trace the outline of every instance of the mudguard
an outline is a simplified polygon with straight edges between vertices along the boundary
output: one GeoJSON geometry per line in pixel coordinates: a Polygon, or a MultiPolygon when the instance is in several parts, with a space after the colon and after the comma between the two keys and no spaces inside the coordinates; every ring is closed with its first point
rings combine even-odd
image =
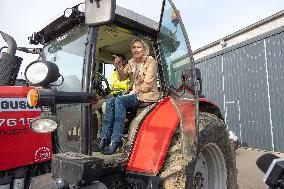
{"type": "Polygon", "coordinates": [[[28,91],[32,88],[28,87],[6,86],[1,86],[0,89],[0,152],[0,171],[32,164],[50,160],[51,158],[52,151],[51,134],[46,134],[34,133],[29,127],[29,122],[33,119],[41,114],[41,110],[36,107],[32,107],[28,105],[26,96],[27,96],[28,91]]]}
{"type": "Polygon", "coordinates": [[[219,107],[214,103],[210,100],[206,98],[200,98],[199,101],[199,110],[202,112],[206,112],[211,113],[215,115],[222,120],[224,120],[223,116],[219,107]]]}
{"type": "Polygon", "coordinates": [[[169,146],[172,137],[179,122],[179,115],[169,97],[164,98],[156,107],[146,118],[143,122],[140,129],[135,142],[133,148],[126,170],[131,171],[147,173],[152,174],[158,173],[161,168],[169,146]]]}

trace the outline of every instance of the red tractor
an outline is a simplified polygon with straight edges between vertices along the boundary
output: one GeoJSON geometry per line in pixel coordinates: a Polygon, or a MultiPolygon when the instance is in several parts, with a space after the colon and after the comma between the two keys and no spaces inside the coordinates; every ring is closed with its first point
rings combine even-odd
{"type": "Polygon", "coordinates": [[[63,15],[38,32],[34,33],[29,39],[32,44],[43,44],[43,49],[38,60],[32,63],[26,68],[25,75],[30,85],[41,87],[29,91],[28,102],[41,107],[42,114],[30,123],[30,128],[39,133],[51,133],[53,143],[53,150],[51,168],[51,173],[43,174],[33,177],[30,184],[30,189],[47,188],[91,188],[95,189],[116,188],[148,188],[208,188],[213,189],[228,188],[233,189],[237,188],[237,174],[234,150],[229,135],[219,108],[207,99],[201,98],[202,84],[200,71],[196,69],[187,35],[179,13],[171,0],[164,0],[159,24],[132,11],[116,6],[114,0],[94,1],[86,0],[85,3],[66,9],[63,15]],[[94,150],[102,124],[100,119],[104,116],[101,110],[101,102],[109,92],[109,88],[107,80],[108,70],[112,63],[112,55],[120,53],[130,57],[130,42],[137,38],[142,39],[149,44],[151,54],[158,63],[158,83],[161,96],[157,102],[134,110],[128,110],[126,118],[126,127],[123,139],[123,145],[119,152],[113,155],[104,155],[94,150]]]}
{"type": "Polygon", "coordinates": [[[0,31],[1,35],[8,45],[0,50],[7,47],[6,52],[2,52],[0,56],[0,143],[1,147],[0,152],[0,189],[8,189],[13,188],[22,189],[27,188],[32,177],[42,174],[50,172],[50,163],[52,152],[51,134],[39,133],[34,133],[28,124],[36,117],[41,116],[41,111],[39,107],[33,107],[28,104],[26,97],[27,92],[31,89],[30,87],[14,86],[15,85],[25,85],[23,80],[17,80],[17,76],[22,60],[22,58],[15,56],[17,50],[33,53],[37,53],[38,49],[31,49],[20,47],[18,47],[14,39],[6,33],[0,31]]]}

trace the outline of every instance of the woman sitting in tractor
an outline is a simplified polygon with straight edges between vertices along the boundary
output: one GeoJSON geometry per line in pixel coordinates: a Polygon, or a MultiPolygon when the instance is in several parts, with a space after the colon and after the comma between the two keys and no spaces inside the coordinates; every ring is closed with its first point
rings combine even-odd
{"type": "Polygon", "coordinates": [[[120,81],[130,79],[131,82],[130,93],[126,95],[114,97],[107,100],[106,107],[106,111],[104,116],[103,125],[101,132],[101,138],[96,151],[101,151],[101,153],[109,155],[114,154],[121,144],[121,139],[125,124],[126,108],[131,107],[138,107],[140,103],[145,102],[154,102],[158,100],[159,96],[159,92],[157,88],[157,63],[153,57],[149,56],[149,48],[148,44],[143,41],[139,39],[135,39],[131,44],[131,51],[133,56],[128,62],[125,68],[123,68],[123,62],[120,56],[116,56],[114,63],[118,73],[118,77],[120,81]]]}

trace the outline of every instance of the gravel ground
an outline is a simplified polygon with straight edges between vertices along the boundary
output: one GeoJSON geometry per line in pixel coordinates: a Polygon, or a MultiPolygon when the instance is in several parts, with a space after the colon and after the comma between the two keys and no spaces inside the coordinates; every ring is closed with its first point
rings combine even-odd
{"type": "MultiPolygon", "coordinates": [[[[238,179],[239,189],[266,189],[268,188],[262,180],[264,176],[264,173],[260,172],[262,171],[257,168],[256,162],[257,158],[266,153],[269,153],[266,151],[253,149],[249,149],[239,148],[236,152],[236,157],[238,172],[238,179]]],[[[273,153],[276,155],[284,158],[284,154],[277,153],[273,153]]]]}

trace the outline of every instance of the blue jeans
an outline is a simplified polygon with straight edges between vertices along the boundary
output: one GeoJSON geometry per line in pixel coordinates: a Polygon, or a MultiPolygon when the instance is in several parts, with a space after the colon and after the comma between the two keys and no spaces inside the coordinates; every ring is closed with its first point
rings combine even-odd
{"type": "Polygon", "coordinates": [[[112,143],[115,142],[121,142],[121,140],[125,125],[126,109],[128,107],[136,107],[138,106],[140,102],[135,94],[132,95],[122,96],[113,97],[109,99],[107,99],[106,106],[106,111],[104,116],[103,125],[101,133],[101,138],[109,140],[110,139],[112,143]]]}

